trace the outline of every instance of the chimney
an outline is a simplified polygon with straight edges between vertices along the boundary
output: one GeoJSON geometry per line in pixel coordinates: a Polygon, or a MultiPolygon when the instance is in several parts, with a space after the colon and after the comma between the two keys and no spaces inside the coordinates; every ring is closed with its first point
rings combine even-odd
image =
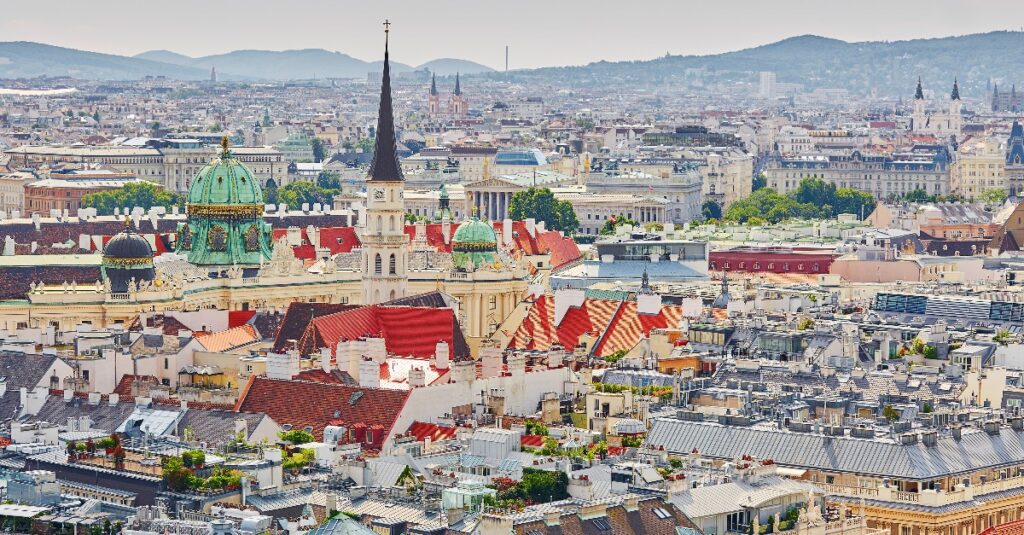
{"type": "Polygon", "coordinates": [[[544,521],[545,525],[550,526],[558,526],[560,523],[561,509],[555,509],[544,512],[544,521]]]}
{"type": "Polygon", "coordinates": [[[426,386],[426,377],[425,370],[420,367],[414,367],[410,369],[408,377],[408,383],[410,387],[422,387],[426,386]]]}
{"type": "Polygon", "coordinates": [[[531,238],[536,236],[536,220],[533,218],[527,218],[525,221],[526,229],[531,238]]]}
{"type": "Polygon", "coordinates": [[[101,398],[101,394],[98,392],[90,392],[88,395],[88,401],[89,405],[95,406],[100,404],[101,398]]]}
{"type": "Polygon", "coordinates": [[[984,422],[983,427],[984,431],[988,434],[993,436],[1000,434],[1000,428],[1001,426],[999,420],[991,419],[984,422]]]}
{"type": "Polygon", "coordinates": [[[508,367],[512,376],[519,376],[525,374],[525,358],[522,354],[514,353],[508,357],[508,367]]]}
{"type": "Polygon", "coordinates": [[[359,372],[359,386],[365,388],[380,388],[380,384],[381,380],[380,375],[380,364],[371,359],[365,359],[360,361],[359,372]]]}
{"type": "Polygon", "coordinates": [[[662,300],[661,295],[653,293],[640,293],[636,295],[637,303],[637,314],[646,315],[656,315],[661,312],[662,300]]]}
{"type": "Polygon", "coordinates": [[[482,366],[482,377],[487,378],[494,377],[498,377],[502,375],[502,350],[494,345],[486,345],[481,348],[479,353],[482,366]]]}
{"type": "Polygon", "coordinates": [[[331,350],[328,346],[320,349],[320,365],[322,370],[326,373],[331,373],[331,350]]]}
{"type": "Polygon", "coordinates": [[[566,351],[559,345],[555,344],[550,347],[547,353],[547,364],[548,368],[557,368],[563,365],[566,351]]]}
{"type": "Polygon", "coordinates": [[[385,342],[383,338],[368,338],[366,341],[366,354],[375,362],[379,364],[384,363],[387,355],[385,342]]]}
{"type": "Polygon", "coordinates": [[[74,396],[74,392],[70,389],[65,389],[63,392],[63,398],[66,403],[70,402],[72,401],[74,396]]]}
{"type": "Polygon", "coordinates": [[[115,393],[112,393],[108,395],[108,405],[111,406],[117,406],[119,403],[119,394],[115,393]]]}
{"type": "Polygon", "coordinates": [[[928,430],[921,433],[921,440],[923,444],[927,447],[933,447],[937,445],[937,431],[933,430],[928,430]]]}
{"type": "Polygon", "coordinates": [[[502,235],[504,245],[509,245],[513,243],[513,223],[512,219],[507,218],[502,221],[502,235]]]}
{"type": "Polygon", "coordinates": [[[1014,416],[1010,418],[1010,425],[1013,430],[1019,432],[1024,430],[1024,417],[1018,416],[1014,416]]]}
{"type": "Polygon", "coordinates": [[[449,345],[446,341],[442,340],[437,342],[435,349],[435,368],[442,371],[450,368],[450,352],[449,345]]]}
{"type": "Polygon", "coordinates": [[[629,512],[633,512],[638,510],[639,500],[639,496],[635,495],[628,495],[625,499],[623,505],[625,510],[629,512]]]}
{"type": "Polygon", "coordinates": [[[962,426],[958,423],[954,423],[951,427],[951,434],[955,441],[960,441],[962,437],[962,426]]]}

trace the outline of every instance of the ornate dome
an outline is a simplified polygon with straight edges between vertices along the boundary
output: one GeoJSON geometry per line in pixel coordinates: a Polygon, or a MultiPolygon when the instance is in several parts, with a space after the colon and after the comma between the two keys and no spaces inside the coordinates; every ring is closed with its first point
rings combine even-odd
{"type": "Polygon", "coordinates": [[[223,149],[219,157],[214,159],[200,170],[190,187],[188,195],[189,212],[198,214],[206,211],[219,212],[218,207],[227,205],[234,206],[256,206],[262,215],[264,200],[261,186],[248,167],[233,157],[227,147],[227,139],[223,138],[222,145],[223,149]]]}
{"type": "Polygon", "coordinates": [[[190,262],[199,265],[252,265],[271,258],[270,227],[263,219],[264,203],[261,186],[248,167],[232,157],[225,137],[222,141],[222,150],[219,156],[202,168],[196,176],[190,188],[186,207],[188,220],[178,228],[176,250],[179,254],[187,254],[190,262]]]}
{"type": "Polygon", "coordinates": [[[144,259],[152,266],[153,250],[148,241],[143,237],[135,232],[130,221],[126,221],[125,229],[121,232],[113,236],[107,243],[103,251],[104,261],[109,260],[129,260],[144,259]]]}
{"type": "Polygon", "coordinates": [[[105,280],[109,283],[110,291],[117,293],[129,292],[132,282],[151,281],[155,279],[155,273],[153,261],[153,249],[145,238],[134,231],[130,221],[126,219],[125,229],[111,238],[105,246],[101,266],[101,273],[105,280]]]}
{"type": "Polygon", "coordinates": [[[497,247],[497,242],[496,235],[491,225],[476,218],[459,225],[452,239],[453,250],[474,251],[487,250],[492,251],[496,251],[497,247]]]}
{"type": "Polygon", "coordinates": [[[496,235],[491,225],[475,218],[461,224],[457,229],[452,239],[453,263],[458,268],[465,269],[469,267],[467,262],[472,261],[474,268],[486,263],[491,264],[496,261],[497,243],[496,235]]]}

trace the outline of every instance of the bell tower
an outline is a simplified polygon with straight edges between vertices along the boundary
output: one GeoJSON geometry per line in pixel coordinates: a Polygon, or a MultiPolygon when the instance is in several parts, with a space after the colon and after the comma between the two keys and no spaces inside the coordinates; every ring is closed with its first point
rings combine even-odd
{"type": "Polygon", "coordinates": [[[404,178],[397,156],[395,131],[391,96],[388,42],[390,22],[385,21],[385,51],[379,112],[374,155],[367,181],[367,208],[361,236],[363,272],[362,276],[363,304],[375,304],[406,296],[408,275],[407,276],[408,237],[405,233],[404,178]]]}
{"type": "Polygon", "coordinates": [[[436,84],[436,75],[432,74],[431,85],[428,100],[428,116],[435,117],[439,116],[441,112],[440,107],[440,102],[436,84]]]}
{"type": "Polygon", "coordinates": [[[457,72],[455,86],[451,99],[451,107],[452,115],[456,118],[464,118],[468,111],[468,102],[462,92],[460,82],[460,77],[457,72]]]}

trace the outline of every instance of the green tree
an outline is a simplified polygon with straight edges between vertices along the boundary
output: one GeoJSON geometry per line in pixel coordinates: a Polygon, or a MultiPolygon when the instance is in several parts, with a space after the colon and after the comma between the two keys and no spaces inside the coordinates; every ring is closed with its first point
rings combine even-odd
{"type": "Polygon", "coordinates": [[[705,220],[712,219],[718,220],[722,218],[722,208],[718,203],[712,200],[706,200],[702,206],[702,214],[705,220]]]}
{"type": "Polygon", "coordinates": [[[892,405],[886,405],[883,410],[883,417],[891,423],[897,422],[900,418],[900,412],[893,408],[892,405]]]}
{"type": "Polygon", "coordinates": [[[1007,192],[1001,188],[993,188],[982,192],[978,197],[979,201],[989,204],[1002,204],[1007,200],[1008,196],[1007,192]]]}
{"type": "Polygon", "coordinates": [[[99,112],[97,110],[93,115],[93,119],[98,123],[101,121],[101,117],[99,112]]]}
{"type": "Polygon", "coordinates": [[[116,209],[140,207],[146,209],[156,206],[163,206],[170,210],[173,205],[183,209],[184,201],[182,196],[176,193],[167,191],[159,185],[151,182],[138,181],[129,183],[118,189],[104,191],[88,194],[82,197],[81,206],[95,208],[100,215],[112,215],[116,209]]]}
{"type": "Polygon", "coordinates": [[[310,433],[301,429],[291,429],[293,430],[279,432],[278,435],[281,440],[288,442],[294,445],[299,445],[313,442],[316,438],[310,433]]]}
{"type": "Polygon", "coordinates": [[[752,180],[752,192],[767,187],[767,182],[765,174],[763,172],[754,176],[752,180]]]}
{"type": "Polygon", "coordinates": [[[924,189],[916,189],[907,193],[903,197],[904,202],[919,203],[936,202],[936,197],[928,194],[924,189]]]}
{"type": "Polygon", "coordinates": [[[265,203],[277,205],[278,203],[278,188],[276,182],[272,179],[268,179],[266,185],[263,189],[264,199],[265,203]]]}
{"type": "Polygon", "coordinates": [[[363,138],[358,141],[357,147],[360,148],[363,153],[371,153],[374,149],[374,140],[371,138],[363,138]]]}
{"type": "Polygon", "coordinates": [[[836,190],[836,197],[831,204],[833,217],[843,213],[855,214],[860,218],[867,217],[874,209],[876,205],[876,201],[872,195],[866,192],[850,188],[840,188],[836,190]]]}
{"type": "Polygon", "coordinates": [[[339,173],[330,171],[321,171],[318,175],[316,181],[317,186],[326,189],[337,190],[341,190],[341,179],[339,173]]]}
{"type": "Polygon", "coordinates": [[[826,182],[818,178],[804,178],[800,183],[797,189],[792,193],[792,197],[799,203],[809,203],[817,206],[834,205],[836,196],[836,188],[834,184],[826,182]]]}
{"type": "Polygon", "coordinates": [[[319,137],[314,137],[311,142],[313,157],[314,162],[318,163],[323,161],[325,158],[325,147],[323,142],[319,137]]]}
{"type": "Polygon", "coordinates": [[[509,206],[509,217],[515,220],[523,220],[529,218],[546,222],[547,228],[554,230],[559,230],[567,234],[575,232],[579,225],[578,219],[569,201],[560,201],[556,199],[550,189],[531,187],[526,190],[519,191],[512,196],[509,206]]]}
{"type": "Polygon", "coordinates": [[[617,227],[625,225],[632,227],[638,225],[638,221],[627,217],[621,213],[616,216],[613,216],[607,219],[599,232],[602,235],[610,235],[615,234],[617,227]]]}
{"type": "Polygon", "coordinates": [[[329,204],[333,202],[333,197],[338,191],[323,188],[312,182],[306,181],[296,181],[277,189],[277,199],[280,204],[286,204],[290,207],[296,208],[301,206],[305,203],[312,205],[316,203],[329,204]]]}

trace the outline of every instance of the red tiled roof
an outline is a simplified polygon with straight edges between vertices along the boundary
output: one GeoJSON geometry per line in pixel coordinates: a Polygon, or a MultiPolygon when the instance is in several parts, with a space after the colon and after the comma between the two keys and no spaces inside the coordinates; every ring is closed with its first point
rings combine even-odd
{"type": "Polygon", "coordinates": [[[245,324],[237,327],[214,333],[195,333],[195,337],[207,352],[223,352],[255,342],[260,339],[260,335],[252,325],[245,324]]]}
{"type": "Polygon", "coordinates": [[[301,339],[310,322],[314,318],[336,313],[346,310],[351,310],[359,307],[358,305],[293,302],[288,307],[280,326],[275,335],[275,341],[273,347],[273,352],[280,353],[285,351],[289,340],[297,340],[301,339]]]}
{"type": "Polygon", "coordinates": [[[440,426],[436,424],[416,421],[409,428],[405,434],[415,436],[418,441],[422,442],[428,437],[433,441],[445,440],[453,438],[457,432],[457,427],[440,426]]]}
{"type": "MultiPolygon", "coordinates": [[[[328,249],[332,255],[334,254],[351,252],[354,247],[361,245],[354,227],[329,227],[319,228],[319,243],[312,244],[305,227],[300,229],[302,245],[292,247],[296,257],[303,260],[312,260],[316,258],[316,247],[323,247],[328,249]]],[[[287,228],[273,229],[273,239],[278,240],[287,235],[287,228]]]]}
{"type": "Polygon", "coordinates": [[[361,423],[369,427],[378,426],[388,432],[373,442],[380,444],[390,433],[409,396],[409,390],[363,388],[343,385],[291,380],[271,379],[261,376],[253,376],[235,407],[238,412],[264,412],[280,425],[289,424],[294,428],[311,427],[317,439],[322,440],[324,427],[329,424],[351,426],[361,423]]]}
{"type": "Polygon", "coordinates": [[[314,319],[300,341],[300,346],[305,354],[321,347],[330,347],[334,352],[339,341],[357,339],[364,336],[380,336],[384,338],[386,349],[390,354],[428,359],[434,357],[436,342],[443,340],[449,343],[450,356],[454,356],[455,346],[455,313],[449,308],[409,307],[396,307],[371,305],[314,319]]]}
{"type": "Polygon", "coordinates": [[[544,444],[544,436],[538,435],[521,435],[520,440],[522,447],[533,448],[542,448],[544,444]]]}
{"type": "Polygon", "coordinates": [[[678,306],[662,306],[659,314],[638,314],[636,301],[626,301],[609,325],[605,335],[594,352],[596,355],[603,356],[609,355],[617,351],[634,347],[643,335],[648,335],[653,328],[677,327],[682,316],[682,308],[678,306]]]}
{"type": "Polygon", "coordinates": [[[237,327],[248,323],[255,316],[256,312],[255,310],[240,310],[238,311],[228,311],[228,324],[229,328],[237,327]]]}
{"type": "Polygon", "coordinates": [[[566,237],[555,231],[546,231],[537,235],[542,247],[550,252],[550,258],[549,263],[552,268],[556,268],[578,259],[582,256],[578,247],[573,239],[566,237]]]}
{"type": "MultiPolygon", "coordinates": [[[[425,224],[425,236],[428,244],[440,252],[444,252],[451,253],[451,248],[450,239],[454,234],[458,227],[458,223],[453,222],[450,226],[449,233],[449,243],[445,244],[443,229],[441,223],[431,223],[425,224]]],[[[409,237],[410,243],[415,237],[415,225],[405,225],[405,234],[409,237]]]]}
{"type": "Polygon", "coordinates": [[[651,329],[677,326],[682,316],[681,306],[663,305],[658,314],[648,315],[637,314],[637,302],[586,298],[581,308],[570,308],[559,325],[554,327],[554,301],[551,295],[543,295],[535,301],[514,334],[509,344],[510,348],[545,350],[556,342],[566,348],[576,347],[582,334],[591,333],[601,339],[593,350],[594,356],[607,356],[619,350],[633,348],[643,335],[649,335],[651,329]]]}
{"type": "Polygon", "coordinates": [[[566,348],[573,348],[578,344],[581,336],[586,333],[598,334],[606,329],[613,319],[620,305],[619,301],[600,299],[586,299],[580,308],[570,308],[559,325],[555,327],[554,308],[554,300],[552,296],[542,295],[532,304],[526,316],[515,332],[509,344],[510,348],[545,350],[556,342],[566,348]]]}

